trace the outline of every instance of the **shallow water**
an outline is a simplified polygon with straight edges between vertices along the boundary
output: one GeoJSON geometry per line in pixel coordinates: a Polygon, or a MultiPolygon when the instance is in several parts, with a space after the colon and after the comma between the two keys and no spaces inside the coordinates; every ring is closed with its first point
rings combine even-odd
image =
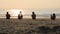
{"type": "Polygon", "coordinates": [[[34,11],[37,16],[38,19],[39,17],[42,18],[47,18],[48,17],[49,18],[52,13],[56,13],[56,16],[60,18],[60,9],[59,8],[55,9],[53,8],[51,9],[17,9],[19,10],[15,9],[0,9],[0,15],[1,19],[3,17],[5,17],[6,13],[6,12],[10,12],[9,13],[11,16],[12,17],[18,18],[17,17],[20,12],[21,11],[25,19],[26,18],[31,18],[31,15],[33,11],[34,11]]]}

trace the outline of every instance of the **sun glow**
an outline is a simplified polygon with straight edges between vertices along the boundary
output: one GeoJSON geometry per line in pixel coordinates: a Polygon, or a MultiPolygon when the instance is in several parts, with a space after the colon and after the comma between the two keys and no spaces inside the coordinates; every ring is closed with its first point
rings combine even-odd
{"type": "Polygon", "coordinates": [[[17,10],[13,9],[15,10],[9,10],[12,11],[15,16],[17,16],[20,12],[21,11],[22,13],[22,10],[17,10]]]}

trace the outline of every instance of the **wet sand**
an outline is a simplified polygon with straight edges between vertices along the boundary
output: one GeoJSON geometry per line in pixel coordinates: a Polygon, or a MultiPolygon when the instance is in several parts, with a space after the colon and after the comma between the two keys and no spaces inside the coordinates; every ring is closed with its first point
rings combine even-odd
{"type": "Polygon", "coordinates": [[[47,19],[38,19],[34,20],[30,19],[21,19],[23,20],[15,19],[0,19],[0,33],[3,34],[39,34],[35,32],[32,33],[28,31],[34,30],[38,30],[36,28],[43,26],[47,27],[52,28],[55,26],[60,26],[60,19],[53,20],[47,19]],[[28,32],[30,33],[27,33],[28,32]]]}

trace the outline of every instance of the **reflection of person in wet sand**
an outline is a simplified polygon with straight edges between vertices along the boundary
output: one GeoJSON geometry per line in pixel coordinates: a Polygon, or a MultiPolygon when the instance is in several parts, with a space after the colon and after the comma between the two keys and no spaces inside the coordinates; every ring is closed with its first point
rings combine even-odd
{"type": "Polygon", "coordinates": [[[10,15],[7,11],[6,18],[6,19],[10,19],[10,15]]]}
{"type": "Polygon", "coordinates": [[[21,10],[20,13],[18,15],[18,19],[22,19],[23,17],[21,10]]]}
{"type": "Polygon", "coordinates": [[[32,19],[36,19],[36,15],[35,12],[32,12],[32,19]]]}

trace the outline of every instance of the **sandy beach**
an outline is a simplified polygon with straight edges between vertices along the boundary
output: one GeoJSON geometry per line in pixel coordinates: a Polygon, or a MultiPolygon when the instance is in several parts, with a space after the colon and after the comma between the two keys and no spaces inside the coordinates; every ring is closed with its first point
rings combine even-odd
{"type": "MultiPolygon", "coordinates": [[[[23,20],[15,19],[0,19],[0,33],[3,34],[41,34],[39,33],[35,33],[37,32],[34,30],[38,30],[36,28],[43,26],[47,27],[52,28],[55,26],[60,26],[60,19],[53,20],[47,19],[38,19],[34,20],[30,19],[21,19],[23,20]],[[35,32],[32,32],[32,33],[28,31],[32,31],[31,30],[35,31],[35,32]],[[29,32],[30,33],[28,33],[28,32],[29,32]]],[[[53,33],[52,32],[52,34],[53,34],[53,33]]]]}

